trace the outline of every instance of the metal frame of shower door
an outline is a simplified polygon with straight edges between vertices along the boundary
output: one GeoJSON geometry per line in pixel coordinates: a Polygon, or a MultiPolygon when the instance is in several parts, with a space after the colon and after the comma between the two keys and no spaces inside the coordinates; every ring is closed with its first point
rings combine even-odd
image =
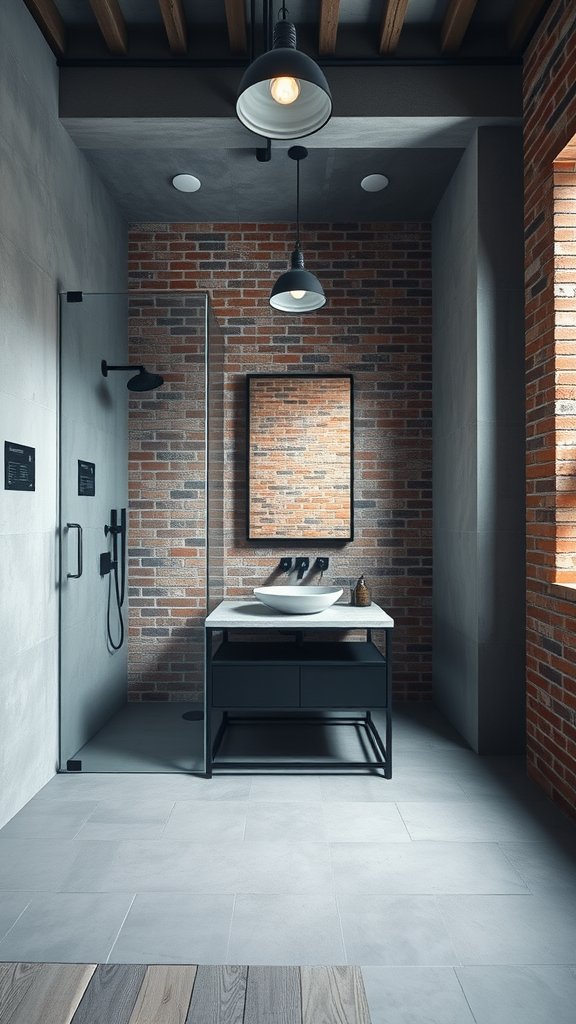
{"type": "MultiPolygon", "coordinates": [[[[286,713],[281,717],[265,715],[254,718],[247,714],[232,719],[227,710],[223,710],[221,722],[213,741],[212,736],[212,657],[213,633],[223,632],[223,642],[227,642],[230,627],[222,628],[205,627],[204,726],[204,773],[206,778],[212,778],[213,771],[258,771],[262,773],[305,770],[329,771],[345,769],[352,771],[376,769],[383,770],[385,779],[392,778],[392,641],[393,627],[385,629],[385,663],[386,723],[384,744],[368,708],[363,716],[343,715],[329,719],[307,714],[295,715],[293,708],[286,709],[286,713]],[[227,727],[233,722],[252,723],[265,723],[297,722],[303,724],[341,725],[346,724],[363,726],[370,744],[376,756],[376,761],[323,763],[298,761],[284,762],[241,761],[216,764],[215,757],[227,727]],[[378,760],[379,753],[383,760],[378,760]]],[[[372,642],[372,629],[366,629],[366,642],[372,642]]],[[[324,708],[325,712],[339,709],[324,708]]]]}

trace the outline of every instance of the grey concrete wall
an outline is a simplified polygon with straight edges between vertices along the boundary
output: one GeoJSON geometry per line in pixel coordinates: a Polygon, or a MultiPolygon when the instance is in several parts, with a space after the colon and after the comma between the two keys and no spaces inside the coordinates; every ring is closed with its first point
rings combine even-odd
{"type": "Polygon", "coordinates": [[[36,447],[37,471],[35,493],[3,492],[0,504],[0,535],[2,539],[2,576],[0,594],[0,825],[10,818],[53,774],[57,765],[58,716],[57,471],[58,330],[57,293],[63,290],[109,291],[126,288],[126,230],[121,215],[58,121],[58,77],[55,59],[21,0],[3,0],[0,9],[0,318],[0,438],[36,447]]]}
{"type": "Polygon", "coordinates": [[[477,752],[500,752],[522,750],[524,738],[524,479],[523,313],[522,156],[520,132],[516,129],[482,128],[468,147],[433,219],[434,352],[434,616],[434,699],[477,752]]]}

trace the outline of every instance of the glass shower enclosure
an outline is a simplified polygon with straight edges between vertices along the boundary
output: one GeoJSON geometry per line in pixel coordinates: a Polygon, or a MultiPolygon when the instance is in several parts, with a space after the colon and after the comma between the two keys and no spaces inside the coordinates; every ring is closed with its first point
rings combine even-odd
{"type": "Polygon", "coordinates": [[[61,296],[60,427],[60,771],[117,772],[203,772],[204,763],[202,717],[203,619],[223,596],[224,515],[223,373],[224,339],[205,292],[133,293],[113,294],[66,293],[61,296]],[[138,369],[164,377],[163,385],[148,390],[130,390],[147,383],[138,369]]]}

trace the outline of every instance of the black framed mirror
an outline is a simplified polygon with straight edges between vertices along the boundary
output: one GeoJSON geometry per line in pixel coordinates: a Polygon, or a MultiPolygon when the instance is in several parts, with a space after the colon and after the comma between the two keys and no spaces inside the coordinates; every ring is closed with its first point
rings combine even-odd
{"type": "Polygon", "coordinates": [[[282,375],[248,374],[247,379],[247,539],[253,541],[320,540],[326,542],[353,540],[353,376],[348,374],[286,374],[282,375]]]}

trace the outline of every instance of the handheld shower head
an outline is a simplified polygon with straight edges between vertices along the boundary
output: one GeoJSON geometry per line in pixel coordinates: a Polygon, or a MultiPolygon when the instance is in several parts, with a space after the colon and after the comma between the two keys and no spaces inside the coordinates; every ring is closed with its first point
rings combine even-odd
{"type": "Polygon", "coordinates": [[[106,377],[111,370],[138,370],[138,373],[129,379],[127,383],[127,388],[134,392],[143,392],[155,389],[164,384],[164,378],[159,375],[153,374],[148,372],[143,365],[133,365],[111,366],[107,364],[106,360],[101,360],[101,369],[102,375],[106,377]]]}

